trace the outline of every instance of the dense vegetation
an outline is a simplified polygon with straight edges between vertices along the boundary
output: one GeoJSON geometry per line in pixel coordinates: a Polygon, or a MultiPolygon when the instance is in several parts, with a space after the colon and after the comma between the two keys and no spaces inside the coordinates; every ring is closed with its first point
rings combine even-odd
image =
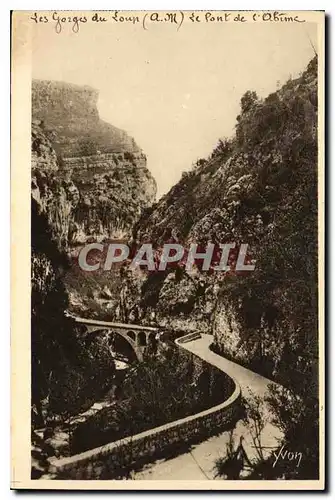
{"type": "Polygon", "coordinates": [[[205,309],[207,297],[212,306],[211,313],[208,317],[208,325],[213,327],[215,347],[227,355],[253,366],[257,364],[269,376],[285,384],[295,383],[298,390],[315,379],[313,371],[317,357],[317,88],[317,61],[315,57],[299,78],[287,82],[281,89],[261,101],[254,92],[248,92],[241,98],[241,112],[237,119],[235,138],[228,140],[223,138],[207,160],[201,159],[157,204],[145,212],[135,228],[133,236],[139,240],[148,238],[158,246],[167,241],[180,241],[186,245],[193,241],[204,246],[209,242],[218,243],[223,242],[248,243],[252,256],[256,261],[256,271],[242,276],[235,273],[194,273],[192,278],[182,270],[176,269],[156,277],[151,274],[143,279],[141,303],[143,307],[156,309],[159,322],[174,316],[181,319],[205,309]],[[177,308],[181,301],[190,304],[190,311],[177,308]]]}
{"type": "Polygon", "coordinates": [[[71,452],[76,453],[102,445],[164,424],[196,413],[222,402],[231,395],[233,388],[232,382],[224,373],[199,359],[197,364],[191,355],[185,351],[180,351],[174,347],[167,347],[157,356],[148,356],[143,362],[134,364],[128,371],[119,396],[119,400],[113,405],[103,409],[84,423],[76,428],[71,438],[71,452]]]}
{"type": "Polygon", "coordinates": [[[196,242],[203,246],[209,243],[248,243],[251,255],[256,261],[256,271],[242,276],[235,272],[219,273],[194,272],[191,277],[183,270],[170,270],[164,278],[148,276],[143,282],[141,300],[146,311],[155,308],[157,321],[187,326],[193,317],[193,327],[212,329],[214,350],[257,371],[282,384],[284,388],[274,396],[273,405],[276,417],[291,443],[304,442],[309,450],[312,465],[308,471],[299,470],[303,478],[317,473],[316,465],[318,450],[318,339],[317,202],[317,162],[318,158],[317,137],[317,58],[315,57],[301,75],[264,99],[260,99],[254,91],[247,91],[241,100],[241,112],[237,118],[235,138],[221,140],[208,159],[200,159],[156,205],[144,213],[133,233],[136,239],[148,238],[160,245],[165,241],[196,242]],[[147,292],[149,280],[155,283],[155,296],[147,292]],[[290,397],[288,391],[294,392],[294,397],[290,397]]]}

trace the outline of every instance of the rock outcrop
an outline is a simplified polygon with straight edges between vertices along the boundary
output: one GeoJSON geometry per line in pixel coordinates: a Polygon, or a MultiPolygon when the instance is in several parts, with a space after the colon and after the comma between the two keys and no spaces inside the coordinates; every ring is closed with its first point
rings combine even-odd
{"type": "Polygon", "coordinates": [[[99,152],[129,152],[133,153],[141,151],[134,140],[124,131],[100,119],[97,107],[99,92],[89,86],[80,86],[63,82],[40,80],[32,80],[32,113],[33,119],[42,120],[52,133],[55,150],[63,157],[78,157],[99,152]]]}
{"type": "MultiPolygon", "coordinates": [[[[114,374],[114,367],[108,347],[99,339],[91,339],[86,342],[86,336],[64,312],[73,307],[72,297],[80,297],[79,309],[86,300],[94,307],[96,294],[105,289],[98,279],[85,281],[73,264],[74,245],[80,245],[90,237],[96,239],[112,238],[116,235],[130,236],[134,224],[143,210],[153,202],[156,192],[155,182],[147,168],[145,155],[126,133],[100,120],[96,106],[98,94],[95,90],[61,83],[33,81],[32,94],[31,171],[32,220],[31,225],[31,265],[32,299],[31,335],[32,349],[32,426],[40,428],[63,415],[73,414],[89,406],[111,386],[114,374]]],[[[34,473],[38,476],[43,472],[35,465],[34,473]]]]}
{"type": "Polygon", "coordinates": [[[132,138],[123,131],[101,120],[98,114],[97,106],[98,93],[93,89],[60,82],[42,81],[34,80],[32,87],[32,163],[35,194],[46,207],[50,220],[54,220],[60,232],[63,246],[85,242],[88,237],[98,239],[130,236],[132,227],[144,209],[152,204],[156,195],[156,184],[146,165],[146,157],[132,138]],[[57,198],[54,209],[51,199],[54,194],[57,198]],[[49,175],[52,186],[44,177],[49,175]],[[41,183],[43,194],[41,198],[41,183]]]}

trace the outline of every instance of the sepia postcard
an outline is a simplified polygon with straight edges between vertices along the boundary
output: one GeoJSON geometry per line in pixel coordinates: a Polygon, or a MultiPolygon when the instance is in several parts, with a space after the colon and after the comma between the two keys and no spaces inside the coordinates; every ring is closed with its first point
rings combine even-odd
{"type": "Polygon", "coordinates": [[[11,485],[12,489],[141,490],[323,490],[325,486],[324,313],[324,11],[12,11],[11,80],[11,242],[12,308],[11,359],[12,427],[11,485]]]}

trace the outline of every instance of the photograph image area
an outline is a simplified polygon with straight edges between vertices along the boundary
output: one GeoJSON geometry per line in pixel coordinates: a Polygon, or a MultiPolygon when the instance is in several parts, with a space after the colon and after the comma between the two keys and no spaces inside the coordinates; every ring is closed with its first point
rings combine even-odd
{"type": "Polygon", "coordinates": [[[12,163],[13,245],[19,248],[12,265],[25,266],[25,273],[13,273],[13,308],[20,313],[13,326],[13,362],[14,382],[13,441],[13,487],[100,489],[324,489],[324,416],[323,245],[324,175],[323,158],[324,12],[156,11],[18,11],[12,13],[12,163]],[[19,399],[20,386],[28,399],[19,399]]]}

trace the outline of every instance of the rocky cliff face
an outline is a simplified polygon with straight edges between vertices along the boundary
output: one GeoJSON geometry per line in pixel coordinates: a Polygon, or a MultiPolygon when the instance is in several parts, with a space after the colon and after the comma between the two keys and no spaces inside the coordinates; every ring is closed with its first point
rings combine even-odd
{"type": "Polygon", "coordinates": [[[49,218],[54,221],[64,245],[85,242],[88,237],[99,239],[129,236],[132,227],[143,209],[152,204],[156,195],[156,183],[146,167],[146,158],[133,139],[123,131],[100,120],[96,105],[99,94],[93,89],[60,82],[40,81],[33,81],[32,90],[32,115],[33,119],[32,140],[32,162],[35,194],[48,213],[49,218]],[[46,175],[52,177],[53,186],[49,185],[46,175]],[[54,202],[50,200],[54,195],[58,200],[54,202]],[[41,197],[41,182],[43,185],[41,197]]]}
{"type": "Polygon", "coordinates": [[[31,223],[32,333],[32,425],[43,426],[48,420],[68,413],[72,414],[90,406],[95,399],[106,392],[113,380],[113,365],[108,348],[97,340],[86,342],[85,332],[79,330],[71,319],[64,315],[64,310],[73,308],[73,298],[79,298],[79,312],[88,309],[93,315],[96,296],[105,287],[98,278],[86,281],[71,260],[74,250],[72,245],[79,245],[90,237],[97,239],[112,238],[116,235],[130,236],[134,224],[143,209],[149,206],[155,198],[156,188],[154,180],[146,167],[146,157],[131,138],[124,132],[100,120],[96,108],[97,92],[92,89],[79,87],[62,83],[34,81],[33,87],[31,149],[31,188],[32,204],[31,223]]]}
{"type": "Polygon", "coordinates": [[[133,226],[143,210],[152,204],[156,195],[156,186],[155,181],[146,167],[146,156],[140,152],[134,153],[124,152],[119,154],[102,153],[84,157],[65,158],[62,162],[62,174],[66,180],[75,182],[80,194],[79,202],[74,214],[74,229],[73,240],[77,242],[83,242],[89,237],[99,240],[105,238],[124,238],[130,235],[133,226]]]}
{"type": "MultiPolygon", "coordinates": [[[[140,299],[129,300],[130,309],[139,307],[144,321],[149,321],[152,314],[159,324],[188,329],[200,329],[213,332],[213,347],[228,356],[281,381],[295,380],[300,388],[309,379],[304,375],[314,369],[317,350],[317,65],[315,58],[299,78],[287,82],[281,89],[261,101],[254,92],[248,92],[241,98],[241,113],[237,118],[236,135],[233,139],[221,141],[208,159],[200,160],[153,208],[146,211],[133,231],[136,241],[153,241],[159,247],[165,242],[179,242],[185,245],[195,242],[203,246],[209,243],[247,243],[256,262],[256,270],[244,277],[232,272],[200,272],[196,267],[191,273],[178,268],[162,273],[141,274],[140,299]]],[[[134,279],[129,272],[128,283],[134,279]]]]}
{"type": "Polygon", "coordinates": [[[32,141],[31,145],[32,157],[32,180],[31,191],[32,197],[36,204],[37,209],[46,217],[52,234],[52,238],[57,244],[60,251],[67,251],[75,230],[74,215],[78,205],[80,197],[78,189],[72,181],[64,179],[59,173],[59,164],[56,153],[46,130],[37,123],[33,121],[32,126],[32,141]]]}
{"type": "Polygon", "coordinates": [[[140,151],[134,140],[124,131],[100,119],[97,108],[98,91],[88,86],[80,86],[63,82],[40,80],[32,80],[32,111],[33,119],[44,121],[46,126],[52,131],[54,148],[64,157],[82,156],[99,152],[136,152],[140,151]]]}
{"type": "MultiPolygon", "coordinates": [[[[134,225],[143,210],[151,205],[156,195],[156,184],[146,165],[146,158],[133,139],[124,132],[100,120],[96,106],[98,95],[94,89],[58,82],[34,81],[32,89],[32,195],[37,213],[46,218],[51,237],[60,252],[65,252],[75,260],[77,254],[82,245],[88,240],[98,241],[113,238],[129,238],[134,225]]],[[[63,278],[70,300],[70,306],[76,303],[78,313],[88,310],[88,314],[94,314],[95,307],[99,302],[99,295],[105,287],[106,276],[95,277],[95,280],[78,271],[78,266],[74,265],[68,268],[63,278]]],[[[120,282],[119,278],[115,276],[115,281],[120,282]]],[[[107,283],[112,277],[108,276],[107,283]]]]}

